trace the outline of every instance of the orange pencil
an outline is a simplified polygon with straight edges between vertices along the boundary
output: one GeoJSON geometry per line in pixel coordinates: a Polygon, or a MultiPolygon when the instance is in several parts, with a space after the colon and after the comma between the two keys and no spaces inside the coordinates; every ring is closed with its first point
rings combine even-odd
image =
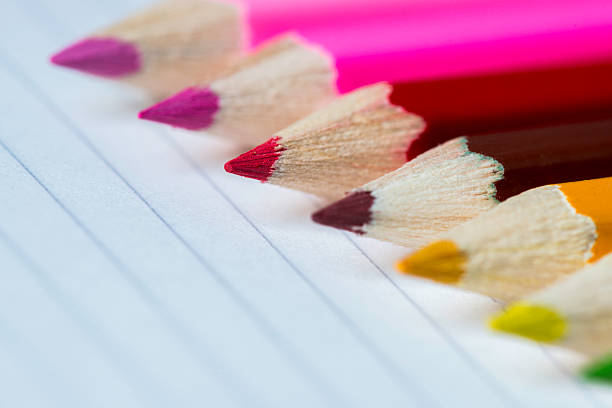
{"type": "Polygon", "coordinates": [[[576,271],[612,251],[612,213],[608,204],[612,201],[612,177],[551,185],[533,189],[511,198],[485,213],[449,231],[433,242],[398,263],[399,271],[479,292],[505,300],[524,296],[576,271]]]}

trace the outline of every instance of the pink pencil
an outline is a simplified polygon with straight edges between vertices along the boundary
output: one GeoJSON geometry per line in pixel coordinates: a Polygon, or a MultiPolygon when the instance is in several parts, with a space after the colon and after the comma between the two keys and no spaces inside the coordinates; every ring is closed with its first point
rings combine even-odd
{"type": "MultiPolygon", "coordinates": [[[[337,86],[340,92],[346,92],[369,83],[387,81],[397,85],[418,81],[470,77],[503,73],[598,64],[612,60],[612,4],[607,0],[568,0],[561,2],[549,0],[477,0],[452,3],[437,2],[431,3],[416,2],[401,6],[388,3],[379,10],[375,3],[360,4],[361,8],[347,8],[347,16],[339,16],[336,25],[327,24],[326,16],[291,11],[288,5],[280,11],[275,3],[267,6],[265,0],[250,0],[251,9],[246,15],[252,31],[252,39],[255,44],[284,29],[293,26],[297,32],[310,41],[321,46],[333,56],[337,73],[337,86]]],[[[214,108],[193,104],[193,94],[209,95],[215,87],[191,87],[142,112],[141,118],[181,127],[188,121],[191,130],[206,129],[215,124],[215,117],[221,118],[219,104],[214,108]]],[[[413,96],[404,93],[406,87],[394,86],[393,101],[403,104],[413,96]]],[[[329,15],[340,14],[343,0],[338,0],[338,8],[328,11],[329,15]]],[[[598,92],[588,89],[589,94],[598,92]]]]}
{"type": "Polygon", "coordinates": [[[164,4],[101,32],[53,56],[55,63],[98,75],[131,79],[139,84],[167,83],[176,90],[183,82],[192,83],[209,80],[223,70],[242,46],[247,36],[253,46],[287,30],[294,30],[311,42],[321,45],[334,56],[339,73],[339,89],[344,92],[359,86],[383,80],[397,82],[564,65],[604,59],[612,53],[612,3],[608,0],[368,0],[234,0],[240,7],[199,0],[182,1],[164,4]],[[94,41],[103,38],[106,42],[94,41]]]}
{"type": "MultiPolygon", "coordinates": [[[[257,44],[275,34],[293,28],[309,41],[321,45],[335,57],[340,91],[344,92],[366,84],[381,81],[400,82],[478,74],[503,72],[570,65],[603,60],[612,56],[612,2],[605,0],[481,0],[450,2],[412,2],[402,5],[388,3],[380,6],[374,1],[356,0],[360,7],[358,13],[345,4],[346,16],[339,16],[336,24],[330,24],[325,15],[307,15],[301,19],[300,10],[290,13],[288,1],[284,16],[276,9],[278,1],[249,0],[251,7],[247,13],[253,43],[257,44]]],[[[350,2],[339,0],[338,6],[350,2]]]]}

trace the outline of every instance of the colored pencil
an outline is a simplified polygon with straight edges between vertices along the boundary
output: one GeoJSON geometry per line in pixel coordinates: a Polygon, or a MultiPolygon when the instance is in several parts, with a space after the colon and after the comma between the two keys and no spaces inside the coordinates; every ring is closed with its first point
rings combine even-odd
{"type": "Polygon", "coordinates": [[[604,356],[596,359],[582,369],[582,374],[584,378],[591,381],[612,384],[612,355],[608,354],[604,356]]]}
{"type": "Polygon", "coordinates": [[[269,0],[222,1],[214,0],[166,0],[139,12],[68,46],[51,57],[51,63],[86,73],[107,78],[118,79],[149,89],[159,96],[166,96],[190,85],[207,83],[226,71],[247,48],[248,40],[253,39],[252,46],[258,46],[287,31],[302,31],[311,26],[320,27],[322,23],[336,26],[339,22],[392,15],[401,10],[426,4],[425,0],[380,0],[375,7],[367,7],[372,4],[366,0],[335,0],[323,1],[293,0],[289,2],[269,0]]]}
{"type": "Polygon", "coordinates": [[[612,176],[612,121],[578,123],[570,125],[526,129],[517,131],[456,138],[424,153],[396,170],[360,187],[344,198],[313,214],[313,220],[319,223],[414,248],[423,245],[441,233],[490,209],[500,201],[534,187],[546,184],[612,176]]]}
{"type": "Polygon", "coordinates": [[[437,240],[420,249],[397,264],[398,269],[403,272],[479,292],[505,300],[521,297],[581,268],[589,262],[594,262],[612,250],[612,212],[608,211],[607,202],[612,190],[612,177],[551,185],[532,189],[509,199],[487,212],[439,236],[437,240]]]}
{"type": "Polygon", "coordinates": [[[156,94],[165,96],[194,83],[206,83],[227,69],[242,52],[244,42],[240,14],[234,5],[213,1],[187,0],[176,0],[163,2],[91,35],[51,56],[52,63],[86,73],[108,78],[119,79],[135,85],[149,89],[156,94]]]}
{"type": "Polygon", "coordinates": [[[612,29],[612,8],[607,0],[546,0],[446,1],[385,0],[374,2],[363,0],[352,2],[345,0],[318,1],[296,0],[290,2],[258,0],[244,0],[246,24],[254,45],[286,30],[295,30],[309,40],[322,46],[335,58],[338,71],[338,88],[343,93],[368,84],[381,81],[400,82],[479,75],[487,73],[531,70],[535,68],[566,66],[602,60],[612,56],[612,45],[609,40],[612,29]]]}
{"type": "MultiPolygon", "coordinates": [[[[294,30],[307,39],[322,46],[334,57],[339,74],[338,87],[343,93],[361,86],[384,80],[396,83],[412,81],[566,66],[609,60],[612,54],[612,43],[608,40],[612,32],[612,9],[606,0],[567,0],[561,3],[551,0],[534,1],[526,0],[469,1],[452,2],[452,8],[448,1],[436,2],[387,0],[379,2],[360,1],[355,6],[344,0],[275,2],[248,0],[240,3],[246,8],[246,23],[240,24],[240,7],[233,7],[229,12],[233,15],[218,25],[230,33],[217,33],[215,27],[204,40],[176,22],[169,21],[165,24],[147,24],[148,30],[141,30],[129,23],[130,32],[156,46],[160,39],[174,36],[158,36],[159,28],[191,33],[184,37],[198,48],[201,42],[209,49],[218,49],[212,42],[232,38],[251,37],[254,46],[286,30],[294,30]],[[250,35],[245,33],[250,28],[250,35]]],[[[89,72],[94,72],[95,61],[106,61],[114,53],[98,52],[97,47],[81,46],[91,63],[87,64],[89,72]]],[[[114,29],[94,34],[92,38],[113,38],[138,48],[138,38],[124,38],[114,29]]],[[[185,56],[177,52],[172,55],[178,62],[185,56]]],[[[75,61],[82,52],[73,52],[71,59],[75,61]]],[[[189,85],[204,82],[193,77],[189,85]]],[[[202,70],[208,70],[206,64],[200,64],[202,70]]],[[[175,92],[182,87],[174,86],[175,92]]]]}
{"type": "Polygon", "coordinates": [[[474,134],[553,124],[565,121],[572,122],[610,117],[612,113],[612,82],[606,79],[612,74],[612,64],[477,77],[406,84],[399,94],[395,93],[399,86],[391,86],[391,91],[373,90],[357,90],[359,97],[349,93],[336,103],[323,107],[309,118],[276,133],[267,142],[229,162],[225,169],[236,174],[330,198],[340,197],[346,192],[380,176],[438,144],[462,134],[474,134]],[[372,111],[394,112],[392,117],[384,117],[389,126],[380,127],[372,111]],[[405,107],[407,111],[414,112],[425,121],[424,130],[416,123],[420,122],[414,114],[402,113],[402,109],[390,107],[389,92],[392,101],[405,107]],[[397,101],[397,97],[404,94],[413,96],[409,99],[397,101]],[[398,130],[398,126],[406,126],[406,137],[398,130]],[[267,160],[255,160],[262,154],[266,154],[267,160]]]}
{"type": "MultiPolygon", "coordinates": [[[[612,288],[612,256],[609,255],[599,261],[548,287],[530,295],[511,305],[502,313],[491,320],[490,325],[496,330],[517,335],[537,341],[564,346],[591,356],[600,356],[609,352],[612,347],[612,298],[609,293],[612,288]]],[[[546,264],[540,272],[546,274],[546,264]]],[[[601,373],[601,369],[591,370],[591,373],[597,372],[601,373]]]]}
{"type": "Polygon", "coordinates": [[[294,36],[286,35],[264,44],[231,72],[213,81],[209,85],[202,87],[190,87],[178,94],[139,113],[139,118],[160,122],[193,130],[205,130],[210,133],[231,137],[249,146],[264,140],[267,136],[306,115],[328,102],[335,96],[334,75],[330,60],[320,51],[309,46],[294,36]],[[199,115],[184,115],[186,111],[193,112],[197,111],[199,115]]]}
{"type": "MultiPolygon", "coordinates": [[[[528,0],[497,0],[493,1],[460,1],[449,4],[434,2],[427,4],[405,5],[382,16],[357,18],[343,22],[323,24],[312,24],[302,27],[287,23],[284,16],[278,21],[264,21],[261,25],[254,16],[249,19],[255,42],[279,30],[295,29],[308,40],[319,44],[335,57],[338,74],[338,87],[342,93],[374,82],[385,81],[396,83],[456,77],[577,65],[610,58],[612,46],[609,40],[612,33],[612,8],[607,0],[566,0],[562,2],[551,0],[534,1],[528,0]]],[[[364,10],[375,10],[379,4],[372,1],[364,10]]]]}
{"type": "Polygon", "coordinates": [[[350,93],[281,131],[273,138],[256,148],[226,163],[225,169],[229,172],[321,195],[331,199],[339,199],[344,192],[397,168],[405,162],[405,146],[423,130],[425,124],[418,116],[405,113],[401,108],[391,105],[388,100],[390,86],[386,84],[376,84],[350,93]],[[345,150],[347,146],[358,146],[358,151],[345,150]]]}

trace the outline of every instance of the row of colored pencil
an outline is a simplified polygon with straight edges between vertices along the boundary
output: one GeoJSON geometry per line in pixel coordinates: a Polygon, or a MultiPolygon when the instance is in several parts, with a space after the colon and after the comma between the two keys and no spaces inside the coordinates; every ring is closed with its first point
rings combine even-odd
{"type": "MultiPolygon", "coordinates": [[[[203,130],[255,147],[225,164],[227,172],[321,196],[333,201],[311,216],[318,223],[418,249],[396,265],[401,272],[489,295],[512,304],[490,323],[493,328],[540,341],[564,345],[596,358],[612,351],[612,254],[612,216],[607,199],[612,199],[612,70],[612,7],[607,0],[529,1],[461,1],[449,8],[442,2],[383,0],[373,3],[357,0],[275,2],[271,0],[252,0],[239,4],[200,0],[182,0],[160,4],[84,39],[51,57],[55,64],[141,86],[163,100],[139,113],[141,118],[195,131],[203,130]],[[253,50],[244,44],[250,35],[253,50]]],[[[612,361],[603,360],[585,370],[590,378],[612,380],[612,361]]]]}

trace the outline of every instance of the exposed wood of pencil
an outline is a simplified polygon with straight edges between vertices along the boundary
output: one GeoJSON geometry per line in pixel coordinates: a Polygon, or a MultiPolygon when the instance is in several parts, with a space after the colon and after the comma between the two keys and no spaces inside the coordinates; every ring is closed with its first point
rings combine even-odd
{"type": "Polygon", "coordinates": [[[220,108],[210,132],[233,136],[247,145],[253,145],[261,142],[275,132],[285,127],[327,103],[336,95],[335,82],[336,73],[330,57],[320,49],[294,36],[285,36],[265,44],[266,49],[252,57],[244,67],[211,83],[210,89],[220,97],[220,108]]]}

